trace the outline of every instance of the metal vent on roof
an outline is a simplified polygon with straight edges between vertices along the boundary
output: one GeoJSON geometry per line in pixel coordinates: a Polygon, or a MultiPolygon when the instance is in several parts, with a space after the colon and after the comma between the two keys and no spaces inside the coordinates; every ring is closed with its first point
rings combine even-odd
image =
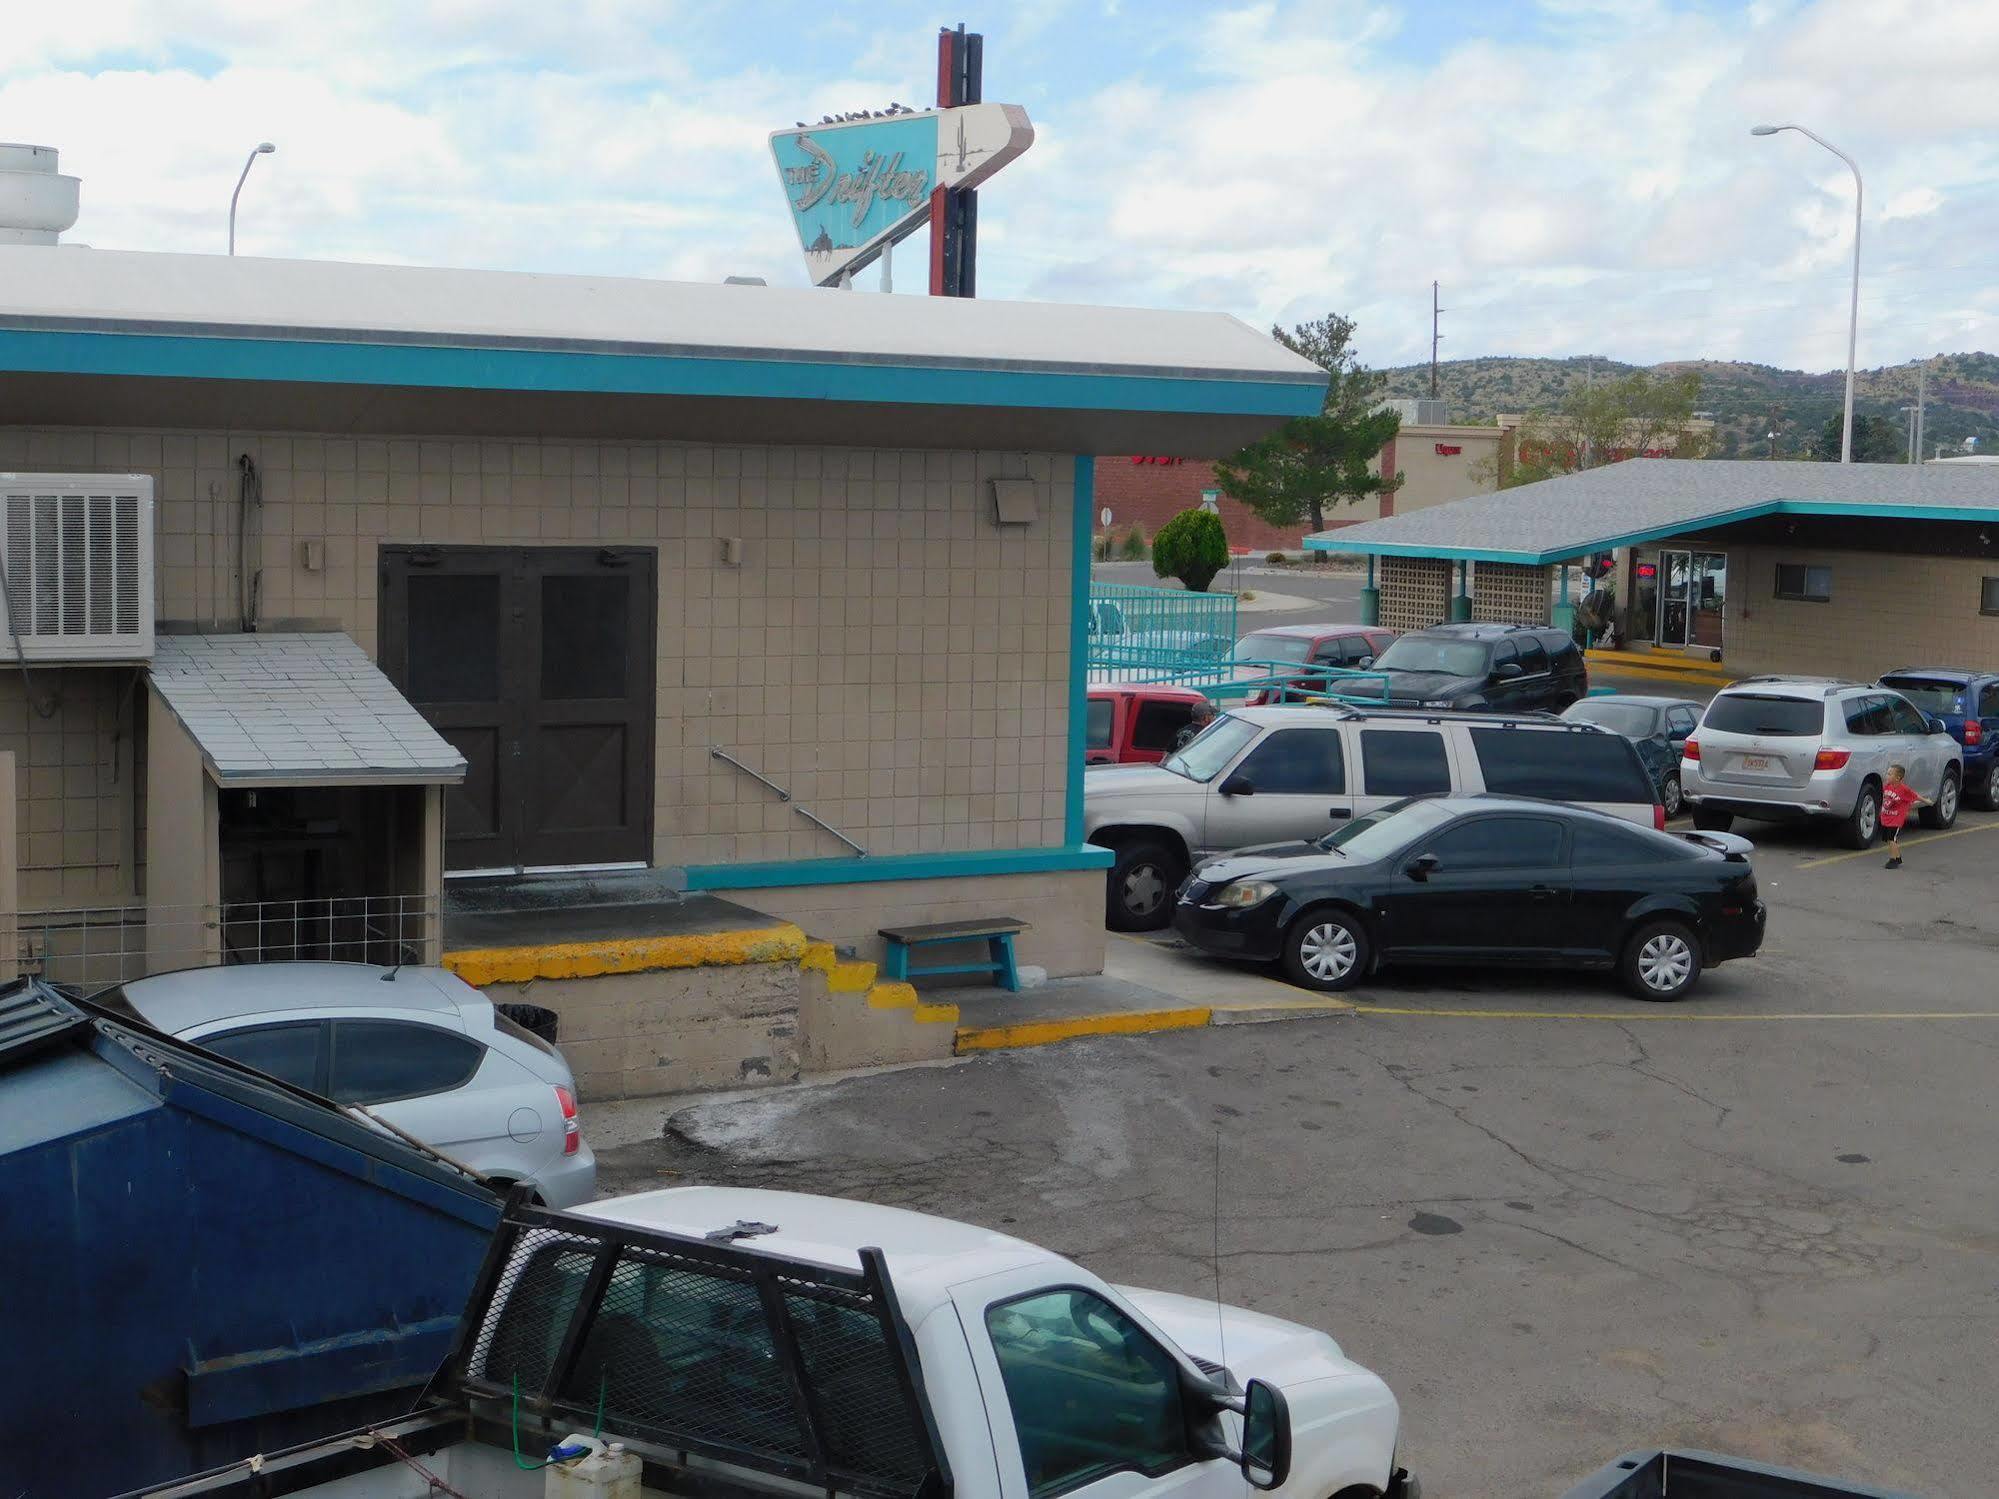
{"type": "Polygon", "coordinates": [[[30,979],[0,990],[0,1059],[14,1061],[56,1044],[89,1024],[88,1018],[45,985],[30,979]]]}
{"type": "Polygon", "coordinates": [[[9,658],[18,652],[30,661],[69,662],[145,660],[153,654],[153,534],[152,479],[148,476],[0,474],[0,568],[5,570],[4,608],[0,608],[0,640],[9,658]]]}

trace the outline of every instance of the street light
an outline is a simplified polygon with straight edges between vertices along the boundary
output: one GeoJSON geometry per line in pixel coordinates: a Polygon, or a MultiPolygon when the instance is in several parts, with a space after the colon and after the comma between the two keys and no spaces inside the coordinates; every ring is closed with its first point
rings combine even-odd
{"type": "Polygon", "coordinates": [[[1854,159],[1808,128],[1794,124],[1779,125],[1758,125],[1751,128],[1753,136],[1770,136],[1786,130],[1800,133],[1840,158],[1853,173],[1856,187],[1854,257],[1849,336],[1849,354],[1846,377],[1841,452],[1841,464],[1850,463],[1853,432],[1856,348],[1861,239],[1862,181],[1860,169],[1854,159]]]}
{"type": "Polygon", "coordinates": [[[275,152],[276,146],[268,141],[257,145],[247,157],[231,199],[229,218],[228,243],[228,252],[231,257],[235,254],[235,229],[238,199],[250,170],[258,156],[275,152]]]}

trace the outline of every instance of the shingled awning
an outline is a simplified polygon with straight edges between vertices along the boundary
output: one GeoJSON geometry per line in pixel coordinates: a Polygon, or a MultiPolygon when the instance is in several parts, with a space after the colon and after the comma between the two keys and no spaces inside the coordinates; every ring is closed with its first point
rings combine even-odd
{"type": "Polygon", "coordinates": [[[247,787],[347,784],[456,784],[466,776],[466,759],[424,719],[347,634],[327,632],[159,636],[150,670],[154,688],[200,748],[209,771],[219,785],[247,787]]]}

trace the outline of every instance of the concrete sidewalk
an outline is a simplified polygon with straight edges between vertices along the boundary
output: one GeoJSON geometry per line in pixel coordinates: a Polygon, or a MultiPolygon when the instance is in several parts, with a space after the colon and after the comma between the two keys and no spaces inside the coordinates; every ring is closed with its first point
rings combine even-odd
{"type": "Polygon", "coordinates": [[[958,1053],[1041,1045],[1081,1036],[1148,1033],[1202,1027],[1318,1017],[1352,1012],[1355,1007],[1343,999],[1312,994],[1266,976],[1262,971],[1206,958],[1179,944],[1112,933],[1108,939],[1103,975],[1057,980],[1017,994],[986,988],[950,991],[961,1012],[955,1048],[958,1053]]]}

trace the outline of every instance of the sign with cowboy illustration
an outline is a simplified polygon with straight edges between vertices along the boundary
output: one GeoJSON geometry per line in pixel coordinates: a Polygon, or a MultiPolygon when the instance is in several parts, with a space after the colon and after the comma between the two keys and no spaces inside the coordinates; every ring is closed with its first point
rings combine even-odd
{"type": "Polygon", "coordinates": [[[771,148],[811,279],[818,285],[828,285],[873,261],[881,252],[926,223],[934,189],[976,188],[1033,143],[1033,128],[1019,106],[983,103],[944,109],[890,114],[771,133],[771,148]]]}

